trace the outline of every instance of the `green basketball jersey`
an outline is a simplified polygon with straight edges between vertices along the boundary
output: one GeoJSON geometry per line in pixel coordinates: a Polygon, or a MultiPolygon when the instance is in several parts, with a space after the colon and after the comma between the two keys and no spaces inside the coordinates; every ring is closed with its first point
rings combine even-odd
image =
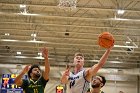
{"type": "Polygon", "coordinates": [[[44,89],[46,85],[46,82],[47,84],[48,80],[46,80],[42,77],[36,81],[32,80],[33,79],[27,80],[23,80],[23,83],[21,87],[22,87],[25,92],[26,93],[44,93],[44,89]]]}

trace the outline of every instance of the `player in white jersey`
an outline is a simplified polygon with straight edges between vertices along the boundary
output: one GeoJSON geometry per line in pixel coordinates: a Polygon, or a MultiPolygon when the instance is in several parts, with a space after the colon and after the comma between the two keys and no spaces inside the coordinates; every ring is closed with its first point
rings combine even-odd
{"type": "Polygon", "coordinates": [[[74,71],[75,72],[71,73],[69,68],[67,69],[66,70],[62,76],[61,81],[61,83],[65,84],[69,83],[70,91],[70,93],[86,93],[88,88],[89,88],[89,83],[93,75],[94,76],[95,76],[97,72],[105,63],[108,57],[113,46],[111,46],[111,47],[107,49],[103,56],[101,58],[99,62],[91,67],[92,68],[86,69],[83,68],[84,64],[84,56],[80,53],[76,53],[74,59],[74,63],[73,61],[75,68],[74,66],[74,71]]]}
{"type": "Polygon", "coordinates": [[[86,89],[89,88],[89,81],[86,80],[84,74],[85,76],[85,71],[83,68],[82,70],[77,73],[78,74],[70,73],[69,77],[70,83],[69,85],[70,89],[71,92],[69,93],[84,93],[88,90],[86,89]],[[80,90],[79,91],[79,89],[80,89],[80,90]],[[77,91],[78,91],[79,92],[77,92],[77,91]]]}

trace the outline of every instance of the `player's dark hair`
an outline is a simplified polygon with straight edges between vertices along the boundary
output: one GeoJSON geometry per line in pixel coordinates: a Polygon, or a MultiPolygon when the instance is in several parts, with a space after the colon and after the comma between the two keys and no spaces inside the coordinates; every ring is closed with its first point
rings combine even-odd
{"type": "Polygon", "coordinates": [[[103,85],[102,88],[104,86],[106,82],[106,80],[104,76],[99,75],[100,78],[101,76],[103,85]]]}
{"type": "Polygon", "coordinates": [[[38,64],[33,64],[29,70],[28,73],[28,77],[31,78],[30,73],[32,73],[32,69],[35,68],[39,68],[37,69],[41,70],[38,64]]]}

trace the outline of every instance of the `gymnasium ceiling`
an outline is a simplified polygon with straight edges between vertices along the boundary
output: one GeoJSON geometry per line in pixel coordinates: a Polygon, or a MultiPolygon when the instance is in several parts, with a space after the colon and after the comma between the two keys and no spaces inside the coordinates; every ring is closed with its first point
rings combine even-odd
{"type": "Polygon", "coordinates": [[[42,57],[40,57],[40,51],[44,46],[48,47],[49,53],[49,59],[51,66],[65,67],[65,65],[72,63],[74,52],[82,52],[85,56],[86,63],[85,64],[86,67],[92,66],[93,64],[97,63],[105,51],[105,49],[99,47],[98,42],[98,35],[106,31],[110,32],[114,36],[115,40],[115,45],[111,52],[107,62],[104,68],[115,68],[119,69],[136,68],[140,68],[140,6],[140,0],[77,0],[77,4],[76,9],[64,8],[60,8],[58,5],[60,0],[0,0],[0,64],[29,64],[38,63],[43,65],[44,61],[42,57]],[[118,14],[118,10],[124,10],[124,14],[118,14]],[[25,6],[20,7],[20,5],[27,5],[25,6]]]}

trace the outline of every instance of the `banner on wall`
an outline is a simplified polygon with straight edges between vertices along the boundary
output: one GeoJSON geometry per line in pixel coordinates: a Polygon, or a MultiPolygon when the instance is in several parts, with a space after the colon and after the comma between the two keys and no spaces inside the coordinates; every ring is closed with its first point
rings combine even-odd
{"type": "MultiPolygon", "coordinates": [[[[15,83],[14,85],[14,81],[17,76],[17,74],[3,74],[2,77],[1,92],[2,93],[23,93],[23,89],[20,87],[18,87],[15,83]]],[[[27,79],[28,78],[26,74],[25,76],[24,74],[23,79],[27,79]]]]}
{"type": "MultiPolygon", "coordinates": [[[[19,88],[21,87],[16,87],[18,86],[14,84],[14,81],[17,76],[17,74],[3,74],[2,77],[2,88],[19,88]]],[[[24,75],[23,79],[27,79],[27,75],[24,75]]]]}

